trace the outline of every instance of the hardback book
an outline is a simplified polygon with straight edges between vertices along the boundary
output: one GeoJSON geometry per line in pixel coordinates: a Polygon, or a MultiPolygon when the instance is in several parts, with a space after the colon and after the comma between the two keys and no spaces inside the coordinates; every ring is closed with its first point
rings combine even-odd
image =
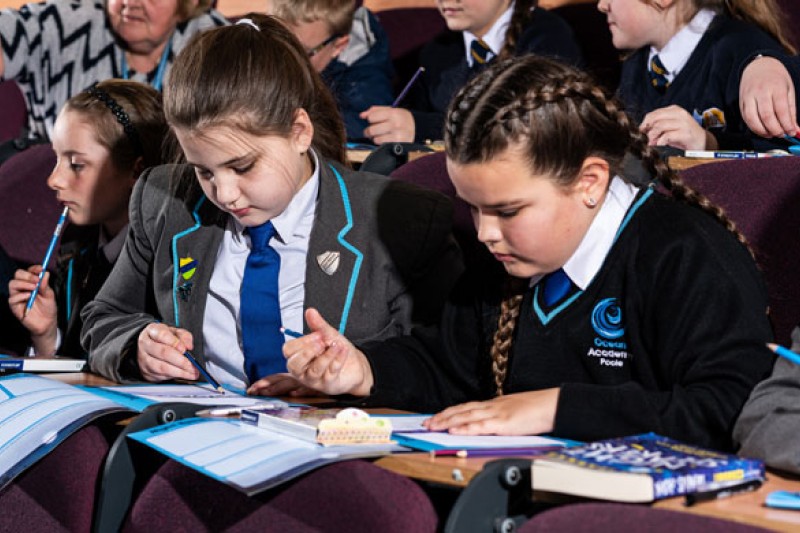
{"type": "Polygon", "coordinates": [[[764,463],[758,460],[743,458],[679,442],[671,439],[651,433],[595,442],[549,453],[532,461],[532,485],[534,490],[554,492],[583,497],[624,502],[651,502],[659,499],[763,480],[765,476],[764,463]]]}
{"type": "Polygon", "coordinates": [[[22,357],[0,354],[0,372],[6,373],[17,372],[30,372],[34,373],[45,372],[82,372],[86,365],[86,361],[82,359],[67,358],[58,356],[40,357],[22,357]]]}
{"type": "Polygon", "coordinates": [[[359,409],[354,408],[336,409],[321,409],[310,406],[286,406],[288,407],[242,409],[241,420],[256,426],[327,446],[336,445],[367,444],[385,444],[391,442],[392,425],[388,418],[371,416],[359,409]]]}

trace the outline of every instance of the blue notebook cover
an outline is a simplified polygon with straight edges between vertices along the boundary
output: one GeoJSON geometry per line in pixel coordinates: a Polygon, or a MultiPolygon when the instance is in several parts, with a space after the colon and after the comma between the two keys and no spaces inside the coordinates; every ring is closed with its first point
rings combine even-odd
{"type": "MultiPolygon", "coordinates": [[[[607,499],[622,499],[603,497],[625,487],[606,487],[606,494],[600,486],[600,494],[586,494],[591,491],[588,484],[592,477],[609,481],[611,477],[603,477],[603,473],[629,474],[631,478],[647,476],[652,492],[647,499],[628,499],[624,501],[648,501],[690,493],[715,487],[761,479],[765,477],[764,463],[760,460],[744,458],[683,443],[651,433],[595,442],[559,451],[551,452],[539,459],[534,460],[533,483],[534,489],[550,490],[583,496],[607,499]],[[551,474],[561,479],[550,480],[551,474]]],[[[620,484],[626,481],[624,477],[618,477],[620,484]]]]}

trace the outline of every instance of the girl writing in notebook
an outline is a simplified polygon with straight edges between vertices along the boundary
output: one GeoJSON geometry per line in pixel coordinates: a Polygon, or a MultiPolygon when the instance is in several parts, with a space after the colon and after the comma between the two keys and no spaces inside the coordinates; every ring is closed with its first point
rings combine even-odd
{"type": "Polygon", "coordinates": [[[294,389],[296,381],[288,375],[280,349],[286,337],[304,331],[303,308],[314,305],[340,331],[360,340],[382,339],[408,332],[413,324],[434,320],[462,263],[450,232],[451,208],[446,197],[374,175],[352,171],[344,165],[344,128],[332,97],[308,60],[307,54],[288,28],[271,17],[255,15],[232,26],[207,31],[192,41],[177,59],[164,92],[165,113],[189,164],[152,169],[140,178],[131,200],[131,229],[120,259],[104,287],[84,314],[83,344],[89,351],[91,369],[115,380],[198,379],[198,372],[185,355],[188,349],[218,382],[272,396],[294,389]]]}
{"type": "Polygon", "coordinates": [[[437,0],[437,6],[450,31],[444,33],[425,46],[420,54],[420,66],[425,68],[400,107],[373,106],[359,115],[370,123],[363,133],[376,144],[387,142],[421,142],[441,139],[445,112],[450,101],[460,87],[495,58],[504,58],[531,53],[560,58],[574,64],[581,63],[581,53],[570,28],[558,15],[536,6],[537,2],[533,0],[437,0]]]}
{"type": "Polygon", "coordinates": [[[742,237],[720,209],[684,185],[662,161],[618,103],[580,71],[543,58],[532,56],[500,62],[473,80],[453,99],[446,123],[447,168],[458,195],[472,206],[478,239],[486,245],[502,269],[469,273],[454,292],[437,331],[419,329],[414,334],[382,343],[351,344],[311,310],[306,316],[313,333],[284,345],[289,370],[304,383],[332,394],[354,394],[366,403],[429,412],[447,408],[429,420],[428,428],[464,434],[551,434],[579,440],[593,440],[651,431],[712,448],[731,449],[731,425],[753,386],[769,372],[773,358],[764,343],[771,335],[764,284],[742,237]],[[653,176],[653,184],[641,189],[630,183],[624,171],[636,161],[653,176]]]}
{"type": "Polygon", "coordinates": [[[26,305],[43,266],[35,265],[26,270],[18,270],[9,285],[9,305],[14,315],[29,332],[33,355],[48,355],[58,353],[75,357],[85,357],[78,341],[82,325],[80,311],[95,295],[109,274],[123,246],[128,223],[128,201],[140,172],[144,169],[162,163],[162,146],[168,131],[161,104],[160,94],[150,86],[133,81],[107,80],[69,99],[56,120],[52,137],[52,145],[57,157],[56,165],[47,181],[62,205],[68,208],[69,226],[62,236],[54,278],[46,274],[31,308],[26,314],[26,305]]]}
{"type": "Polygon", "coordinates": [[[619,49],[634,51],[624,60],[618,94],[647,136],[651,145],[693,150],[753,149],[753,142],[739,111],[739,69],[743,60],[756,53],[795,52],[785,33],[777,0],[600,0],[597,8],[607,16],[614,46],[619,49]]]}

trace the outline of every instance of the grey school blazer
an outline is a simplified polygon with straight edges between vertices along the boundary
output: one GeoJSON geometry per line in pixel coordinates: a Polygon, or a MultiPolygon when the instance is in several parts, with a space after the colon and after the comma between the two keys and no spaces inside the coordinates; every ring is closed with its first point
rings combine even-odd
{"type": "MultiPolygon", "coordinates": [[[[437,193],[373,174],[356,172],[320,158],[320,182],[316,215],[310,238],[306,267],[304,308],[316,307],[326,320],[354,342],[384,339],[408,332],[413,325],[437,322],[447,294],[463,268],[459,249],[451,234],[452,209],[448,198],[437,193]],[[338,266],[333,273],[328,265],[338,253],[338,266]]],[[[141,378],[136,361],[138,334],[155,320],[186,329],[193,334],[195,355],[202,363],[205,359],[202,330],[208,287],[228,216],[220,211],[194,185],[184,194],[177,193],[171,183],[182,173],[194,174],[190,167],[165,165],[149,170],[139,178],[130,202],[130,224],[125,246],[102,290],[83,310],[82,346],[87,350],[92,371],[121,382],[141,378]]]]}

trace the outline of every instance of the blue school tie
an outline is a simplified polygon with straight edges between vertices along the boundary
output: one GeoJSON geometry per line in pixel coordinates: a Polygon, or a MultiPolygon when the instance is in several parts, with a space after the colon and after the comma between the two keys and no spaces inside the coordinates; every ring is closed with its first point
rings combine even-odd
{"type": "Polygon", "coordinates": [[[551,308],[563,300],[571,291],[574,286],[569,277],[562,268],[547,275],[542,279],[543,289],[543,296],[546,307],[551,308]]]}
{"type": "Polygon", "coordinates": [[[663,93],[670,84],[670,82],[667,77],[667,70],[661,61],[658,55],[656,54],[651,59],[649,67],[649,74],[651,83],[654,88],[663,93]]]}
{"type": "Polygon", "coordinates": [[[278,279],[280,268],[280,256],[268,243],[275,234],[275,229],[270,221],[259,226],[247,228],[251,241],[251,250],[247,259],[240,294],[240,317],[245,367],[245,371],[251,384],[263,377],[280,372],[286,372],[286,365],[282,353],[284,337],[280,330],[282,325],[279,298],[279,288],[278,279]]]}
{"type": "Polygon", "coordinates": [[[470,51],[473,62],[473,66],[483,65],[489,61],[489,55],[493,53],[491,49],[486,42],[481,39],[474,39],[470,46],[470,51]]]}

